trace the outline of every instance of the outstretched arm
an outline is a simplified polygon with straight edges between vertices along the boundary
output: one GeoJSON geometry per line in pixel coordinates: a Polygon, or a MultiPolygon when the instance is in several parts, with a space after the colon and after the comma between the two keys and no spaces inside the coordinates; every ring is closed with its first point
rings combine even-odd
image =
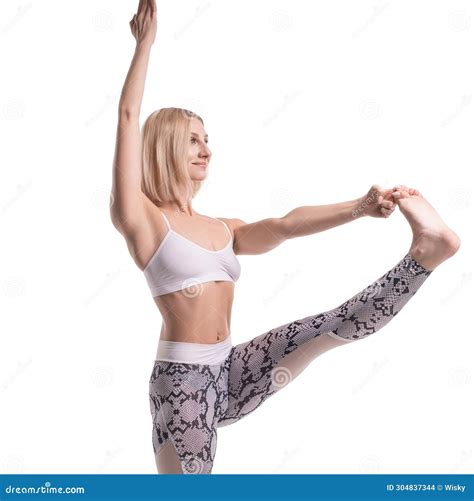
{"type": "Polygon", "coordinates": [[[288,239],[317,233],[355,220],[363,216],[382,217],[388,217],[396,207],[392,195],[393,189],[383,190],[377,185],[373,185],[367,194],[362,197],[346,202],[326,205],[310,206],[305,206],[294,209],[281,218],[270,218],[248,224],[239,219],[231,219],[227,221],[234,231],[234,253],[239,254],[260,254],[270,251],[288,239]]]}
{"type": "Polygon", "coordinates": [[[362,197],[350,201],[333,204],[316,206],[306,206],[297,208],[293,210],[284,217],[286,221],[285,232],[288,238],[298,237],[320,232],[355,220],[361,217],[366,216],[381,218],[386,218],[390,216],[397,206],[392,196],[394,189],[383,190],[379,185],[373,185],[368,192],[362,197]]]}
{"type": "Polygon", "coordinates": [[[141,137],[139,123],[139,116],[143,95],[150,53],[156,34],[156,9],[155,0],[140,0],[137,12],[130,22],[131,31],[136,40],[136,47],[129,71],[124,84],[119,102],[115,152],[113,163],[113,172],[110,213],[113,224],[119,229],[130,229],[143,220],[144,203],[141,188],[141,137]]]}

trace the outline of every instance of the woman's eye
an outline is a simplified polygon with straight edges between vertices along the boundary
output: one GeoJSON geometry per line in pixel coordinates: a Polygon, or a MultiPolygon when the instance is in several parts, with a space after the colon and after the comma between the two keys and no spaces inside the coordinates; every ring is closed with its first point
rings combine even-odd
{"type": "MultiPolygon", "coordinates": [[[[196,141],[196,138],[195,137],[191,137],[191,141],[196,141]]],[[[208,144],[208,140],[206,140],[205,143],[208,144]]]]}

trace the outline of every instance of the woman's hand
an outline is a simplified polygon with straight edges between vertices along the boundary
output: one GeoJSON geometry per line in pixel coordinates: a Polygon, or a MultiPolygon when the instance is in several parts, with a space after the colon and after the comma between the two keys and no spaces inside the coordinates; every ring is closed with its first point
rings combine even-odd
{"type": "Polygon", "coordinates": [[[396,188],[386,189],[382,189],[379,185],[375,184],[370,189],[367,194],[360,198],[358,206],[356,210],[358,215],[369,216],[379,218],[383,217],[388,218],[393,212],[397,206],[395,199],[393,197],[393,192],[397,191],[396,188]]]}
{"type": "Polygon", "coordinates": [[[132,33],[138,44],[145,43],[153,44],[156,36],[157,26],[156,0],[140,0],[137,12],[129,23],[131,28],[132,33]]]}

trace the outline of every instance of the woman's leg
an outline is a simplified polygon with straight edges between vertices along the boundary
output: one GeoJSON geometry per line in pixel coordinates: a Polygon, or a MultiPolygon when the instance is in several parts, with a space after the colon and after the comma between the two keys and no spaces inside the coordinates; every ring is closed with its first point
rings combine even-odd
{"type": "Polygon", "coordinates": [[[231,351],[228,386],[228,406],[225,414],[219,419],[218,428],[233,423],[254,410],[269,397],[290,382],[318,355],[337,346],[362,339],[378,331],[400,312],[403,307],[418,290],[432,272],[436,266],[455,253],[459,246],[459,238],[444,224],[431,205],[420,196],[413,196],[403,192],[403,202],[398,202],[400,209],[409,222],[414,234],[411,249],[395,266],[370,285],[351,298],[334,309],[285,324],[244,343],[235,346],[231,351]]]}
{"type": "Polygon", "coordinates": [[[287,323],[244,343],[234,346],[230,354],[230,364],[228,384],[228,407],[225,414],[219,421],[219,427],[235,422],[251,412],[272,395],[292,380],[318,355],[336,346],[360,340],[376,332],[396,316],[411,297],[415,294],[431,273],[423,267],[408,254],[391,269],[370,285],[334,309],[287,323]]]}
{"type": "Polygon", "coordinates": [[[204,365],[156,360],[149,383],[149,401],[153,422],[152,439],[158,473],[172,473],[197,474],[211,473],[217,445],[217,421],[223,414],[227,405],[227,388],[228,362],[217,365],[204,365]]]}
{"type": "Polygon", "coordinates": [[[158,473],[163,474],[180,474],[184,473],[180,458],[172,441],[168,440],[160,449],[158,452],[155,452],[155,461],[158,473]]]}

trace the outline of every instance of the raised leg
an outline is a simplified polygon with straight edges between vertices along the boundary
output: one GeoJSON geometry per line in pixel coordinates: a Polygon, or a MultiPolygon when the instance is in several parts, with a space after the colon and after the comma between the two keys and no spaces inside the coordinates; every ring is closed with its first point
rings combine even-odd
{"type": "Polygon", "coordinates": [[[228,385],[228,408],[219,421],[218,428],[237,421],[254,410],[269,397],[293,380],[315,357],[333,347],[363,339],[379,330],[398,314],[403,307],[422,285],[431,273],[420,265],[408,254],[390,270],[357,294],[334,309],[287,323],[256,337],[250,341],[234,346],[230,354],[230,363],[228,385]]]}
{"type": "Polygon", "coordinates": [[[409,252],[391,269],[374,282],[354,296],[334,309],[285,324],[269,331],[249,341],[233,347],[230,356],[229,381],[228,387],[229,399],[227,410],[219,420],[218,427],[234,423],[254,410],[270,396],[289,383],[317,356],[334,347],[359,340],[378,331],[396,316],[438,265],[456,253],[460,245],[459,237],[445,224],[433,208],[417,191],[401,186],[397,203],[413,230],[413,240],[409,252]]]}

